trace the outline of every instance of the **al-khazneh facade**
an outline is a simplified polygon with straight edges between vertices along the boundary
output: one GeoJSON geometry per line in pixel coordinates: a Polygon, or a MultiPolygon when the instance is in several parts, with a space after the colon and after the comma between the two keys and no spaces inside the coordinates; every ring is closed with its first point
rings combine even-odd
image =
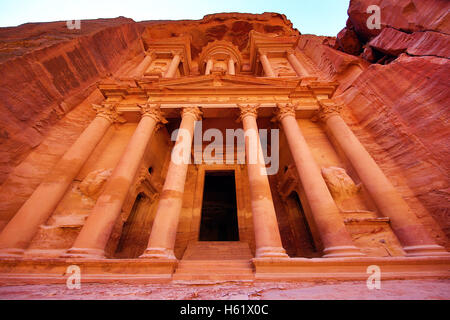
{"type": "MultiPolygon", "coordinates": [[[[183,36],[143,40],[144,53],[117,76],[97,84],[105,100],[92,106],[97,115],[0,233],[0,276],[4,279],[47,281],[60,281],[69,265],[80,265],[84,281],[130,280],[147,281],[165,280],[316,279],[365,279],[367,266],[379,265],[385,278],[446,274],[448,262],[448,252],[437,244],[340,115],[340,107],[332,98],[339,83],[326,81],[319,76],[318,67],[297,47],[298,36],[295,32],[285,35],[249,31],[247,46],[243,50],[227,40],[210,41],[194,58],[191,54],[191,37],[183,36]],[[279,172],[275,175],[260,174],[265,165],[241,163],[210,163],[206,158],[200,163],[174,163],[170,157],[175,144],[194,151],[191,139],[170,140],[173,130],[180,128],[194,135],[195,122],[201,120],[203,131],[214,128],[226,135],[226,129],[280,129],[279,172]]],[[[232,146],[231,152],[247,156],[260,152],[257,145],[248,144],[244,147],[232,146]]]]}

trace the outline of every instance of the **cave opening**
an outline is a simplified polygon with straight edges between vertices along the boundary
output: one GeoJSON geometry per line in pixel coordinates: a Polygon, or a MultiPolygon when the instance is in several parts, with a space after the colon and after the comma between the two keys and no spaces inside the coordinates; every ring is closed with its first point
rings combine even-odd
{"type": "Polygon", "coordinates": [[[239,241],[239,234],[237,213],[236,190],[235,175],[234,171],[206,171],[205,177],[202,208],[199,241],[239,241]]]}

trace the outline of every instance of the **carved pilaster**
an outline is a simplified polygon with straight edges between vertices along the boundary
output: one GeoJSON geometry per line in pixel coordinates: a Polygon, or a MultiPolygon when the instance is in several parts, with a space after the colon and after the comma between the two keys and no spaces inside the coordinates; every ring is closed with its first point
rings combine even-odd
{"type": "Polygon", "coordinates": [[[325,123],[330,117],[336,115],[340,115],[340,110],[341,112],[342,107],[338,105],[333,101],[329,99],[323,100],[318,100],[320,107],[317,115],[320,120],[325,123]]]}
{"type": "Polygon", "coordinates": [[[141,111],[142,117],[150,117],[154,119],[157,123],[157,125],[156,130],[157,130],[163,126],[164,124],[168,123],[160,109],[160,105],[156,104],[155,104],[145,103],[147,104],[137,105],[140,107],[141,111]]]}
{"type": "Polygon", "coordinates": [[[256,118],[257,118],[258,114],[259,104],[238,104],[238,106],[240,110],[240,115],[239,120],[241,121],[247,116],[252,116],[256,118]]]}
{"type": "Polygon", "coordinates": [[[296,109],[296,105],[291,103],[277,103],[277,109],[275,114],[278,121],[281,121],[284,117],[289,116],[293,116],[295,119],[296,115],[295,111],[296,109]]]}
{"type": "Polygon", "coordinates": [[[122,113],[117,111],[117,104],[115,103],[102,103],[101,105],[93,104],[92,105],[93,109],[97,112],[97,117],[101,117],[106,119],[112,123],[118,122],[122,123],[126,121],[121,117],[122,113]]]}
{"type": "Polygon", "coordinates": [[[183,117],[188,114],[192,115],[195,117],[196,121],[200,121],[202,118],[203,113],[202,112],[199,107],[184,107],[181,112],[182,117],[183,117]]]}

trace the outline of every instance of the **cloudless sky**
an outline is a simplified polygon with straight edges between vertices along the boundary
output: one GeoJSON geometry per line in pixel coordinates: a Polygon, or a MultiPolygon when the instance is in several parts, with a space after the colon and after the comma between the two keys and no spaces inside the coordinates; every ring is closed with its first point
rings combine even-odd
{"type": "Polygon", "coordinates": [[[253,13],[276,12],[285,14],[299,31],[304,34],[310,33],[318,35],[335,36],[345,25],[349,0],[202,0],[77,0],[0,0],[0,27],[15,26],[29,22],[43,22],[82,19],[111,18],[121,16],[131,18],[136,21],[151,20],[165,20],[200,19],[207,14],[225,12],[236,12],[253,13]]]}

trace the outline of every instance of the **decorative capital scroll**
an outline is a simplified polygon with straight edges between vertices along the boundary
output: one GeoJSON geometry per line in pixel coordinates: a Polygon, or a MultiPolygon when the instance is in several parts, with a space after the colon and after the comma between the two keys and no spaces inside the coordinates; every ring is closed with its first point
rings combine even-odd
{"type": "Polygon", "coordinates": [[[127,121],[121,117],[122,113],[117,111],[117,103],[111,103],[105,102],[100,105],[96,104],[92,104],[93,109],[97,112],[97,117],[101,117],[104,118],[112,123],[118,122],[122,123],[127,121]]]}
{"type": "Polygon", "coordinates": [[[183,107],[181,113],[182,117],[189,114],[193,116],[197,120],[195,121],[199,121],[203,118],[202,117],[203,114],[199,107],[183,107]]]}
{"type": "Polygon", "coordinates": [[[277,103],[276,119],[279,121],[281,121],[284,117],[289,116],[293,116],[295,119],[296,115],[295,111],[297,106],[291,103],[277,103]]]}
{"type": "Polygon", "coordinates": [[[258,114],[258,110],[260,106],[260,104],[238,104],[238,106],[240,110],[240,115],[239,120],[241,120],[242,121],[245,117],[250,116],[257,118],[258,114]]]}
{"type": "Polygon", "coordinates": [[[336,104],[333,100],[329,99],[324,99],[322,100],[318,100],[320,107],[318,112],[318,116],[321,121],[325,123],[330,117],[335,115],[339,115],[342,108],[342,107],[336,104]]]}
{"type": "Polygon", "coordinates": [[[150,117],[154,119],[157,122],[158,128],[161,127],[161,124],[166,124],[168,121],[164,118],[163,114],[160,109],[160,105],[156,104],[153,104],[147,103],[145,104],[139,104],[140,110],[143,118],[144,117],[150,117]]]}

